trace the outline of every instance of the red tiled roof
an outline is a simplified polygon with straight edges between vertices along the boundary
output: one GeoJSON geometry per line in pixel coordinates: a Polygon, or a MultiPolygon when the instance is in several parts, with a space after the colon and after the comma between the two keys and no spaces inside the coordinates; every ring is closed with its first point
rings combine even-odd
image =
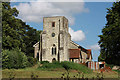
{"type": "Polygon", "coordinates": [[[79,58],[80,56],[80,49],[69,49],[70,58],[79,58]]]}

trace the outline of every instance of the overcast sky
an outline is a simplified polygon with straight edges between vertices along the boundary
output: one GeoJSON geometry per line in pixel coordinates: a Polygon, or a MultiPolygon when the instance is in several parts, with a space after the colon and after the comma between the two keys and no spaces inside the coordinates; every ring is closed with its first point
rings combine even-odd
{"type": "Polygon", "coordinates": [[[19,13],[19,14],[18,18],[22,19],[24,21],[32,27],[33,27],[38,30],[42,30],[43,28],[43,24],[42,19],[43,21],[43,17],[54,16],[65,16],[69,21],[69,31],[72,37],[71,37],[73,41],[74,41],[80,45],[87,49],[92,49],[92,54],[94,62],[95,60],[96,62],[99,55],[100,51],[99,52],[100,48],[98,45],[99,37],[97,36],[101,34],[101,31],[103,27],[104,27],[106,23],[106,19],[105,17],[107,13],[107,9],[105,8],[110,8],[112,6],[112,2],[40,2],[37,1],[33,2],[12,2],[11,5],[12,7],[16,7],[18,9],[19,13]]]}

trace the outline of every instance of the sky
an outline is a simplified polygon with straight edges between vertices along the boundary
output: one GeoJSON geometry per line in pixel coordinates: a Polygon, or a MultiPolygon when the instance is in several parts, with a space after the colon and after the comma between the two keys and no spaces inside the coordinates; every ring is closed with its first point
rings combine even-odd
{"type": "Polygon", "coordinates": [[[26,24],[27,24],[34,28],[38,30],[42,30],[43,28],[43,17],[58,16],[65,16],[69,21],[69,32],[71,35],[71,39],[78,44],[87,49],[91,49],[92,51],[92,53],[93,61],[97,61],[100,53],[100,48],[98,44],[98,41],[101,39],[97,36],[102,34],[101,32],[107,21],[106,20],[107,9],[105,8],[109,8],[112,7],[113,2],[78,2],[40,2],[37,1],[33,2],[11,2],[11,6],[17,8],[19,12],[19,14],[18,18],[19,18],[26,22],[26,24]]]}

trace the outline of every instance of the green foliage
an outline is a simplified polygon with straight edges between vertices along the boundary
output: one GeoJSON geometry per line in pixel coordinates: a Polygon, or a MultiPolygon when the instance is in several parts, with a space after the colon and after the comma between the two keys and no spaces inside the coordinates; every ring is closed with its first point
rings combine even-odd
{"type": "Polygon", "coordinates": [[[44,64],[49,63],[49,61],[42,61],[39,63],[44,64]]]}
{"type": "Polygon", "coordinates": [[[25,31],[24,28],[24,24],[26,23],[22,22],[23,21],[14,17],[17,17],[19,12],[18,12],[16,8],[11,8],[10,3],[8,2],[3,2],[2,5],[2,25],[3,37],[2,35],[3,40],[2,43],[3,49],[8,49],[17,48],[15,47],[20,48],[25,48],[25,43],[23,42],[22,35],[23,37],[22,33],[23,35],[25,31]]]}
{"type": "Polygon", "coordinates": [[[33,27],[26,26],[26,31],[25,35],[26,35],[23,39],[26,45],[26,48],[25,53],[28,53],[25,55],[30,56],[32,56],[33,58],[34,54],[33,55],[34,51],[33,45],[37,43],[39,41],[40,37],[39,34],[40,36],[41,31],[36,31],[38,30],[31,28],[33,27]]]}
{"type": "Polygon", "coordinates": [[[14,80],[14,79],[16,75],[14,72],[14,70],[11,70],[9,73],[9,78],[10,80],[14,80]]]}
{"type": "Polygon", "coordinates": [[[9,50],[5,50],[3,51],[2,49],[2,68],[7,68],[8,67],[8,63],[9,59],[7,51],[9,50]]]}
{"type": "Polygon", "coordinates": [[[34,62],[34,58],[29,56],[26,58],[28,58],[29,66],[33,66],[35,63],[34,62]]]}
{"type": "Polygon", "coordinates": [[[110,67],[112,70],[113,66],[116,66],[113,64],[105,64],[105,66],[110,67]]]}
{"type": "Polygon", "coordinates": [[[59,64],[61,63],[55,63],[57,62],[52,63],[48,63],[48,61],[43,61],[43,65],[40,67],[38,68],[50,69],[58,68],[62,68],[63,67],[59,64]]]}
{"type": "Polygon", "coordinates": [[[14,50],[3,50],[2,53],[2,68],[6,68],[10,69],[15,68],[16,69],[20,68],[24,68],[28,66],[28,62],[27,57],[24,53],[17,49],[12,49],[14,50]]]}
{"type": "Polygon", "coordinates": [[[31,80],[37,80],[38,76],[39,75],[35,75],[32,71],[31,76],[31,80]]]}
{"type": "Polygon", "coordinates": [[[107,12],[108,14],[106,16],[107,22],[106,26],[102,29],[102,35],[99,35],[100,39],[99,42],[100,48],[101,46],[101,51],[100,55],[98,59],[100,61],[106,61],[106,63],[111,64],[120,65],[120,61],[119,63],[120,59],[120,0],[119,2],[115,2],[113,3],[113,7],[109,8],[107,12]]]}
{"type": "Polygon", "coordinates": [[[119,77],[120,75],[120,70],[112,70],[118,72],[119,77]]]}
{"type": "Polygon", "coordinates": [[[67,70],[72,69],[86,73],[91,73],[93,71],[91,70],[85,66],[81,64],[71,62],[65,61],[60,63],[62,64],[61,65],[67,70]]]}
{"type": "Polygon", "coordinates": [[[61,62],[61,64],[68,72],[68,70],[73,68],[73,66],[71,62],[63,61],[65,62],[61,62]]]}
{"type": "Polygon", "coordinates": [[[44,63],[43,65],[38,67],[39,70],[41,68],[46,69],[50,69],[63,68],[67,70],[67,71],[71,69],[79,71],[86,73],[91,73],[93,71],[89,69],[85,66],[77,63],[76,63],[65,61],[60,63],[58,62],[48,63],[44,63]]]}
{"type": "Polygon", "coordinates": [[[10,2],[3,2],[2,5],[2,32],[3,30],[2,37],[2,47],[3,49],[7,49],[12,50],[13,48],[17,48],[21,49],[21,51],[26,53],[27,56],[29,56],[33,57],[34,50],[33,45],[39,41],[39,36],[41,31],[37,31],[37,30],[31,27],[24,22],[20,19],[16,18],[18,16],[19,12],[16,8],[13,7],[13,9],[10,5],[10,2]]]}
{"type": "Polygon", "coordinates": [[[36,58],[34,58],[34,64],[37,64],[38,63],[38,59],[36,58]]]}

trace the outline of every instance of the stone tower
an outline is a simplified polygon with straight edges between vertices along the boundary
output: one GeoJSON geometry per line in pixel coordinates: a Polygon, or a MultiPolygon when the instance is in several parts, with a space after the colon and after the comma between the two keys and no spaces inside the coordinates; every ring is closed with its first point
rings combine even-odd
{"type": "Polygon", "coordinates": [[[43,32],[41,36],[41,41],[42,43],[41,48],[42,46],[41,50],[42,49],[40,53],[41,53],[40,57],[41,59],[39,60],[46,61],[50,61],[48,62],[57,61],[69,61],[69,56],[68,49],[70,38],[70,36],[68,30],[68,20],[63,16],[59,16],[55,17],[44,17],[43,20],[43,32]]]}
{"type": "Polygon", "coordinates": [[[51,62],[56,61],[62,62],[60,61],[70,61],[78,63],[87,63],[87,62],[92,60],[92,58],[91,49],[86,49],[81,46],[77,44],[73,41],[71,40],[71,36],[68,31],[68,20],[63,16],[55,16],[53,17],[44,17],[43,20],[43,31],[40,35],[40,41],[33,45],[34,49],[34,58],[40,59],[38,60],[41,61],[47,61],[51,62]]]}

